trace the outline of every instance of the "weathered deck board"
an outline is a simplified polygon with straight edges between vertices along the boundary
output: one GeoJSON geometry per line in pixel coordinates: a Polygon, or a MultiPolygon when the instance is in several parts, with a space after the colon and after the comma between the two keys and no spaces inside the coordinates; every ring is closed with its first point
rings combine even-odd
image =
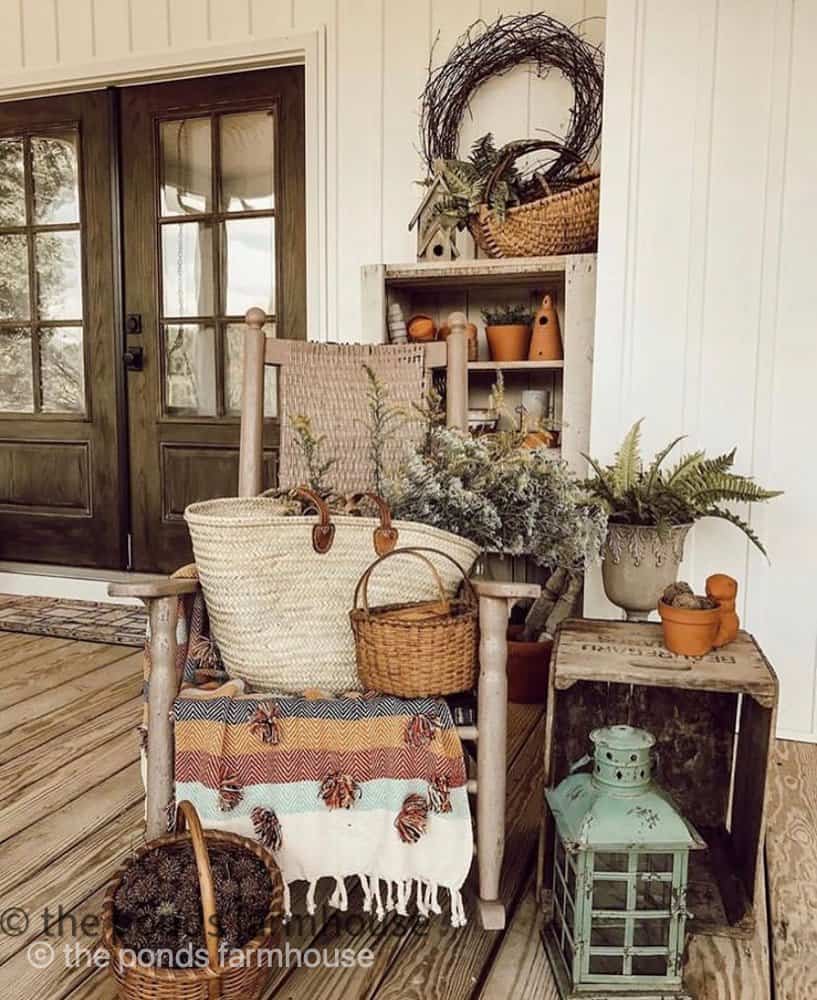
{"type": "Polygon", "coordinates": [[[771,888],[770,899],[770,922],[777,1000],[805,1000],[817,996],[817,745],[780,741],[777,745],[771,778],[768,815],[767,864],[771,888]]]}
{"type": "Polygon", "coordinates": [[[105,713],[138,696],[143,687],[141,669],[132,671],[118,680],[111,680],[110,685],[97,690],[92,697],[81,695],[59,710],[48,715],[27,719],[8,732],[0,733],[0,759],[8,762],[71,732],[81,725],[98,718],[102,718],[105,713]]]}
{"type": "MultiPolygon", "coordinates": [[[[97,913],[102,891],[114,868],[143,840],[142,795],[132,728],[140,719],[141,654],[95,644],[104,665],[71,676],[71,667],[51,676],[37,658],[47,655],[51,665],[77,661],[63,640],[2,634],[0,642],[0,814],[15,830],[0,846],[0,910],[20,905],[32,914],[32,928],[18,938],[0,937],[0,995],[16,1000],[114,1000],[116,993],[106,973],[83,968],[66,969],[61,959],[45,970],[32,969],[25,949],[38,935],[43,907],[59,903],[77,916],[97,913]],[[13,707],[3,700],[4,691],[20,691],[20,682],[37,678],[37,684],[13,707]],[[34,714],[11,715],[30,706],[34,714]]],[[[371,969],[289,969],[275,974],[269,995],[294,1000],[436,1000],[556,1000],[555,988],[539,939],[537,908],[530,892],[531,864],[541,785],[541,710],[535,706],[512,706],[509,716],[509,831],[503,887],[512,900],[505,934],[482,932],[474,908],[474,874],[465,891],[470,923],[461,932],[450,929],[444,916],[418,928],[424,933],[395,936],[391,921],[369,926],[356,935],[332,925],[333,910],[320,907],[314,921],[291,929],[291,946],[371,947],[376,959],[371,969]]],[[[805,1000],[817,995],[817,852],[817,747],[779,742],[772,781],[767,848],[776,1000],[805,1000]]],[[[687,980],[699,1000],[769,1000],[765,913],[761,913],[755,941],[695,936],[688,945],[687,980]]],[[[303,891],[294,892],[295,910],[302,909],[303,891]]],[[[318,898],[323,902],[332,886],[326,879],[318,898]]]]}
{"type": "Polygon", "coordinates": [[[133,655],[133,650],[123,646],[115,647],[93,643],[54,639],[40,640],[29,646],[26,657],[10,666],[3,665],[0,671],[0,699],[4,708],[20,703],[35,696],[63,685],[98,668],[133,655]]]}
{"type": "Polygon", "coordinates": [[[535,886],[532,879],[509,924],[489,972],[478,995],[478,1000],[506,1000],[510,998],[522,997],[540,1000],[558,1000],[558,991],[543,948],[540,934],[541,926],[541,911],[535,899],[535,886]]]}
{"type": "Polygon", "coordinates": [[[78,699],[92,701],[97,693],[103,691],[119,680],[132,680],[138,675],[141,680],[142,654],[131,652],[122,658],[112,659],[70,682],[35,695],[18,704],[0,710],[0,733],[7,733],[22,723],[37,719],[48,714],[56,713],[78,699]]]}

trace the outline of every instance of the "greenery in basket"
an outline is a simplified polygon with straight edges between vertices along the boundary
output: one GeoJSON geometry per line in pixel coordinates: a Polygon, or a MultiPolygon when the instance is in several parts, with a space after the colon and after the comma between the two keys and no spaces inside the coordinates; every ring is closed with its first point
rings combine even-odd
{"type": "Polygon", "coordinates": [[[685,436],[677,437],[657,453],[652,462],[645,467],[640,454],[640,435],[642,420],[638,420],[628,431],[611,465],[605,466],[585,455],[595,474],[584,486],[607,511],[611,523],[652,526],[665,536],[671,526],[692,523],[704,517],[718,517],[736,524],[765,555],[765,549],[749,524],[724,504],[762,502],[778,496],[781,492],[763,489],[750,478],[732,472],[736,450],[708,459],[703,449],[682,455],[672,468],[663,468],[664,460],[685,436]]]}
{"type": "Polygon", "coordinates": [[[303,456],[307,470],[307,486],[323,498],[330,496],[333,492],[331,487],[326,480],[326,476],[336,463],[336,459],[332,457],[324,458],[323,454],[326,443],[326,436],[315,434],[310,417],[300,414],[291,418],[290,423],[295,435],[295,445],[303,456]]]}
{"type": "Polygon", "coordinates": [[[482,311],[483,322],[487,326],[512,325],[519,325],[530,326],[533,321],[533,312],[524,304],[511,303],[487,309],[482,311]]]}

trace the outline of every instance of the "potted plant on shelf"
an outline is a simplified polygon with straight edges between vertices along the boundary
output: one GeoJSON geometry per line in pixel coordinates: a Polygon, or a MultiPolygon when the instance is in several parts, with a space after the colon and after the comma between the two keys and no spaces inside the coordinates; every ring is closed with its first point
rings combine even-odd
{"type": "Polygon", "coordinates": [[[482,313],[491,360],[499,362],[516,362],[528,359],[531,335],[532,312],[525,304],[507,304],[486,310],[482,313]]]}
{"type": "Polygon", "coordinates": [[[611,465],[604,466],[586,455],[595,475],[586,482],[586,488],[608,510],[608,532],[602,551],[602,574],[605,591],[611,602],[624,609],[628,620],[646,620],[666,587],[675,581],[683,555],[685,538],[695,521],[705,517],[719,517],[738,526],[765,556],[765,549],[747,522],[725,504],[767,501],[781,492],[765,490],[750,478],[732,472],[736,450],[708,459],[703,449],[683,455],[672,468],[663,468],[664,460],[684,437],[676,438],[658,452],[650,465],[645,468],[640,455],[640,419],[630,428],[611,465]]]}

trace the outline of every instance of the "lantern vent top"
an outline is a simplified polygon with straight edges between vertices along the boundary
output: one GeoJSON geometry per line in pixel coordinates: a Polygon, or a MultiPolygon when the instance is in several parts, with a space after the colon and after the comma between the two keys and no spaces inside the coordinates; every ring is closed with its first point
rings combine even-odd
{"type": "Polygon", "coordinates": [[[589,736],[593,746],[593,780],[597,783],[615,788],[620,792],[649,785],[652,778],[654,738],[649,732],[626,725],[616,725],[593,730],[589,736]]]}

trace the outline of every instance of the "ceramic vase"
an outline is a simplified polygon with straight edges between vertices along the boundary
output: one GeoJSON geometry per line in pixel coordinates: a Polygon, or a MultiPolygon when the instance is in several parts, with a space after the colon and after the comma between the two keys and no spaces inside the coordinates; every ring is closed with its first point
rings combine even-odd
{"type": "Polygon", "coordinates": [[[605,593],[610,601],[624,610],[628,621],[646,621],[652,611],[656,610],[660,598],[667,586],[677,580],[678,570],[683,557],[684,543],[691,524],[673,526],[661,537],[656,527],[610,523],[602,552],[602,576],[605,593]]]}
{"type": "Polygon", "coordinates": [[[558,316],[553,298],[550,294],[545,294],[534,318],[528,358],[532,360],[543,361],[555,361],[563,359],[563,350],[558,316]]]}

